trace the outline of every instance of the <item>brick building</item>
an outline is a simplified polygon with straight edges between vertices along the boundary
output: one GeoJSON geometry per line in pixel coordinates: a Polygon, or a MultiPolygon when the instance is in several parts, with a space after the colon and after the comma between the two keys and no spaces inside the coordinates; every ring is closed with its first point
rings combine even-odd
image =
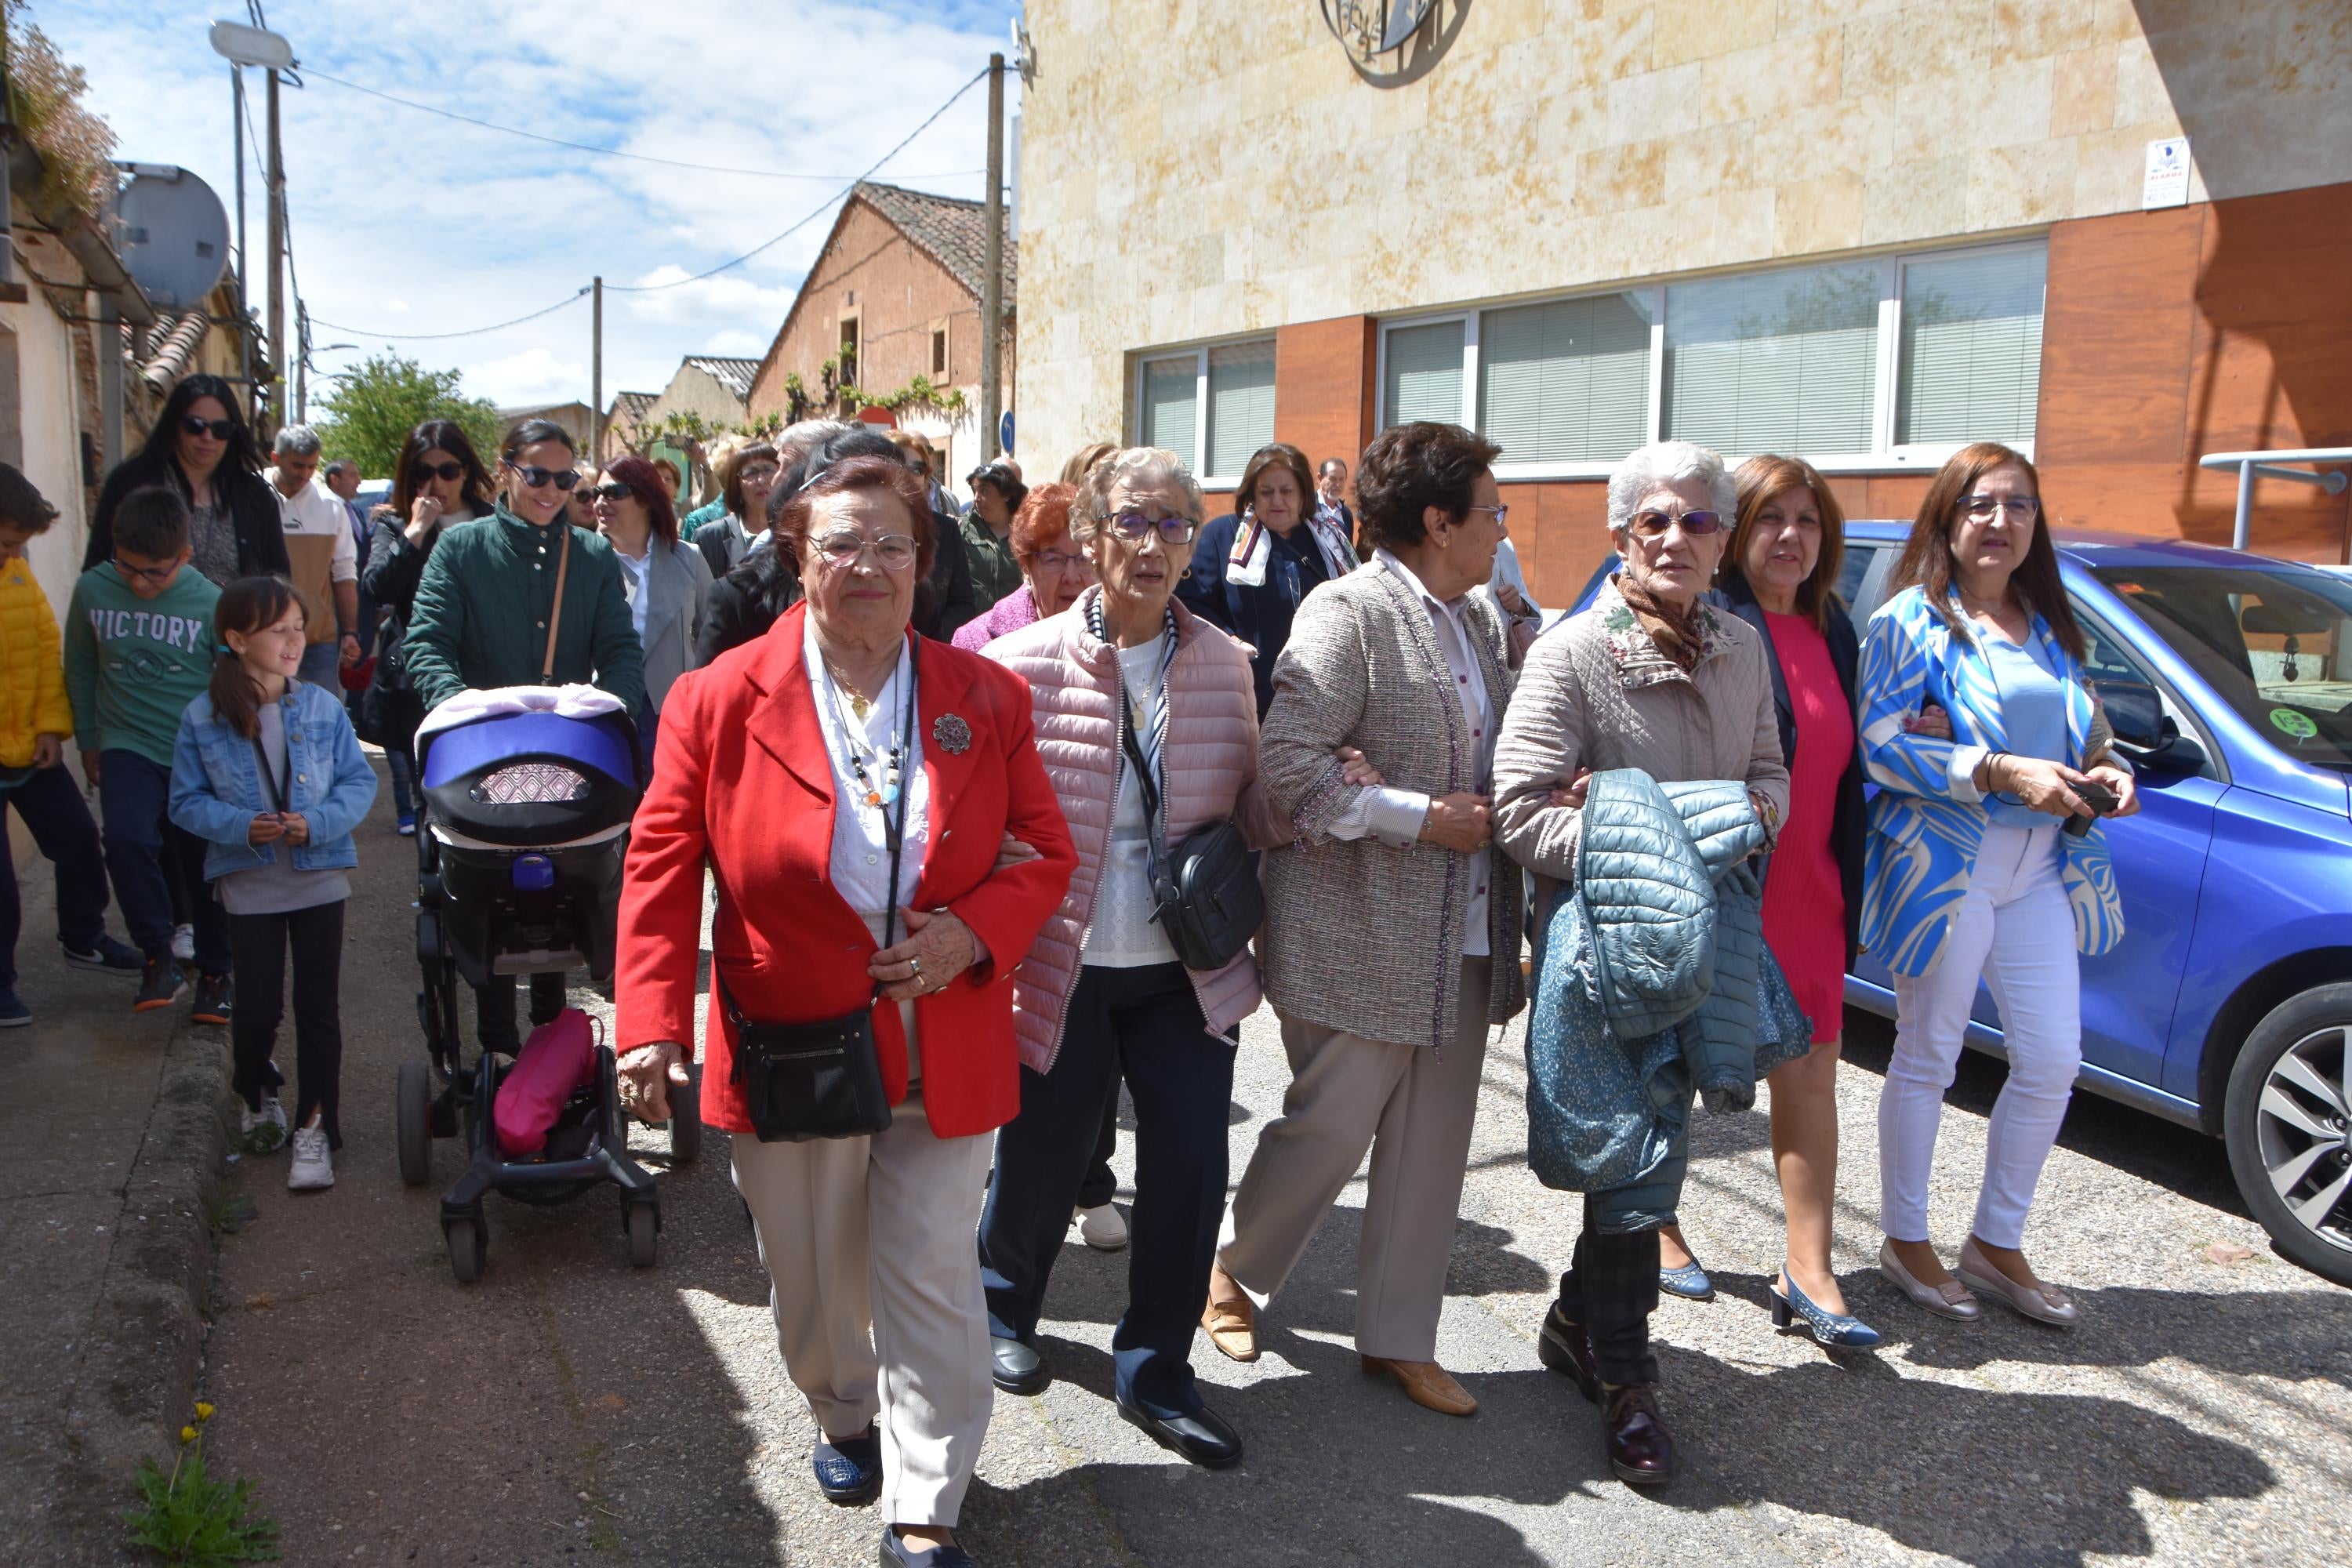
{"type": "MultiPolygon", "coordinates": [[[[985,256],[984,205],[865,181],[849,196],[751,385],[749,414],[793,416],[787,377],[797,376],[811,417],[838,411],[822,407],[823,364],[833,360],[841,383],[856,386],[869,400],[902,392],[918,379],[961,395],[961,410],[909,408],[899,415],[900,426],[925,434],[944,453],[950,484],[979,461],[978,414],[981,384],[980,310],[985,256]]],[[[1015,247],[1008,237],[1003,252],[1005,321],[1000,378],[1005,409],[1013,408],[1015,247]]]]}

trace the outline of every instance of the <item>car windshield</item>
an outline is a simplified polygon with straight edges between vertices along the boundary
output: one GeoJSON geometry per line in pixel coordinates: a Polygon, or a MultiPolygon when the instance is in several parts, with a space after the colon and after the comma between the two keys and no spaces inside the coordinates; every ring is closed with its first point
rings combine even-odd
{"type": "Polygon", "coordinates": [[[2267,742],[2297,760],[2329,768],[2352,770],[2352,581],[2291,568],[2100,567],[2094,574],[2203,678],[2267,742]]]}

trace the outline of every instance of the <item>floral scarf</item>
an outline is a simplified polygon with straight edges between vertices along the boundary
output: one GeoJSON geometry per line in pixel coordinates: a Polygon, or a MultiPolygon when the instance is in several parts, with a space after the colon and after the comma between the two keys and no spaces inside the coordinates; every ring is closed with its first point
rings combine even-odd
{"type": "Polygon", "coordinates": [[[1693,671],[1706,650],[1706,628],[1698,602],[1678,609],[1652,595],[1626,573],[1620,573],[1615,580],[1618,592],[1655,646],[1660,655],[1686,673],[1693,671]]]}

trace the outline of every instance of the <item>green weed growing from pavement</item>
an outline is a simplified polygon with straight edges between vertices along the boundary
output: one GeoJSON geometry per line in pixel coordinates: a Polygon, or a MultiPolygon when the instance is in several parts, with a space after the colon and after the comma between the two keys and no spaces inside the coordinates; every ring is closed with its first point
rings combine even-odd
{"type": "Polygon", "coordinates": [[[203,1453],[203,1428],[214,1413],[214,1406],[201,1402],[195,1406],[195,1423],[181,1428],[181,1449],[168,1475],[151,1458],[142,1459],[135,1482],[145,1505],[124,1513],[131,1544],[149,1549],[173,1568],[224,1568],[232,1564],[278,1560],[281,1555],[276,1546],[278,1526],[273,1518],[251,1515],[251,1483],[243,1479],[231,1484],[214,1480],[208,1475],[203,1453]]]}

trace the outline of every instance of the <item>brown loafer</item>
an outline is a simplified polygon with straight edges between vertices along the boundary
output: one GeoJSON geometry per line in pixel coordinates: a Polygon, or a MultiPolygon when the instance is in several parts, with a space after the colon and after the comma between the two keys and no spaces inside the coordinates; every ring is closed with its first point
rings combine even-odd
{"type": "Polygon", "coordinates": [[[1478,1404],[1448,1372],[1433,1362],[1404,1362],[1366,1355],[1361,1357],[1362,1369],[1367,1374],[1393,1376],[1413,1402],[1438,1413],[1457,1416],[1475,1415],[1478,1404]]]}
{"type": "Polygon", "coordinates": [[[1675,1466],[1674,1446],[1659,1415],[1656,1384],[1604,1385],[1604,1453],[1613,1473],[1629,1485],[1663,1484],[1673,1476],[1675,1466]]]}
{"type": "Polygon", "coordinates": [[[1213,1347],[1232,1360],[1244,1363],[1255,1362],[1260,1354],[1255,1337],[1255,1305],[1220,1264],[1213,1262],[1207,1304],[1201,1321],[1213,1347]]]}

